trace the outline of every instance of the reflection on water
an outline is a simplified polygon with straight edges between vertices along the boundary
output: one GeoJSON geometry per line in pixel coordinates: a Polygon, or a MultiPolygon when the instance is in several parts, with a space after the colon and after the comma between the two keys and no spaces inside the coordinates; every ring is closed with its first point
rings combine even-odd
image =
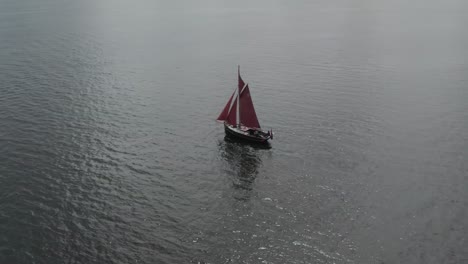
{"type": "Polygon", "coordinates": [[[235,193],[237,199],[244,200],[249,198],[249,194],[252,189],[256,177],[258,173],[258,169],[262,162],[258,152],[261,148],[265,148],[265,146],[252,145],[241,142],[226,136],[224,140],[219,142],[218,146],[222,157],[227,163],[228,174],[232,182],[232,186],[237,190],[235,193]]]}

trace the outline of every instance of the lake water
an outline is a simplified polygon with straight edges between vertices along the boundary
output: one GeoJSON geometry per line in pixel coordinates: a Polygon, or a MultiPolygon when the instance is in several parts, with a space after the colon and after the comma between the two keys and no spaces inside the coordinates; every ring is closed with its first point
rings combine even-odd
{"type": "Polygon", "coordinates": [[[368,1],[350,0],[276,1],[222,1],[24,0],[0,0],[0,263],[411,263],[468,263],[468,2],[463,0],[368,1]],[[249,84],[261,125],[276,132],[269,150],[225,140],[222,125],[214,121],[237,84],[237,65],[241,65],[241,75],[249,84]]]}

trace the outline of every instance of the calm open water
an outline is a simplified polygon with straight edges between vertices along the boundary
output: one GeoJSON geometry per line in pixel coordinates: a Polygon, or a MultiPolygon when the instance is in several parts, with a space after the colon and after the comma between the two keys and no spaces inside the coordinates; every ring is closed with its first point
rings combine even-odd
{"type": "Polygon", "coordinates": [[[23,0],[0,0],[0,263],[403,263],[468,263],[468,2],[463,0],[367,1],[354,0],[272,1],[223,1],[23,0]],[[225,140],[222,126],[214,121],[236,85],[237,64],[249,84],[262,126],[275,132],[272,149],[262,149],[225,140]]]}

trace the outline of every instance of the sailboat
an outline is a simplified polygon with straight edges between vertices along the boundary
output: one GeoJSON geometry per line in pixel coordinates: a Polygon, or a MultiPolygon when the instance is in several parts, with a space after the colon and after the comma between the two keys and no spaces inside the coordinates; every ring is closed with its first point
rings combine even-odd
{"type": "Polygon", "coordinates": [[[238,67],[238,86],[234,91],[224,108],[216,120],[224,123],[224,126],[226,135],[252,142],[267,143],[268,139],[273,139],[273,135],[272,131],[263,131],[260,126],[254,107],[248,84],[243,81],[240,75],[240,67],[238,67]]]}

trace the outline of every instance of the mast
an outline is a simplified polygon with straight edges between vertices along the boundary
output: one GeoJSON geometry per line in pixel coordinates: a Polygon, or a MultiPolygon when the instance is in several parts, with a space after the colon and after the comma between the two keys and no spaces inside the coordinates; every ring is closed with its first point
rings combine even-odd
{"type": "Polygon", "coordinates": [[[244,83],[240,75],[240,65],[238,65],[238,80],[237,97],[237,127],[240,127],[241,120],[240,117],[240,98],[241,90],[245,84],[244,83]]]}
{"type": "Polygon", "coordinates": [[[240,127],[240,101],[239,103],[240,97],[240,92],[238,88],[237,105],[237,110],[236,121],[237,127],[240,127]]]}
{"type": "MultiPolygon", "coordinates": [[[[240,113],[239,109],[240,105],[239,101],[240,95],[240,88],[238,83],[237,94],[237,113],[236,117],[237,115],[236,123],[237,127],[240,127],[240,113]]],[[[240,76],[240,65],[238,65],[238,82],[239,84],[240,76]]]]}

